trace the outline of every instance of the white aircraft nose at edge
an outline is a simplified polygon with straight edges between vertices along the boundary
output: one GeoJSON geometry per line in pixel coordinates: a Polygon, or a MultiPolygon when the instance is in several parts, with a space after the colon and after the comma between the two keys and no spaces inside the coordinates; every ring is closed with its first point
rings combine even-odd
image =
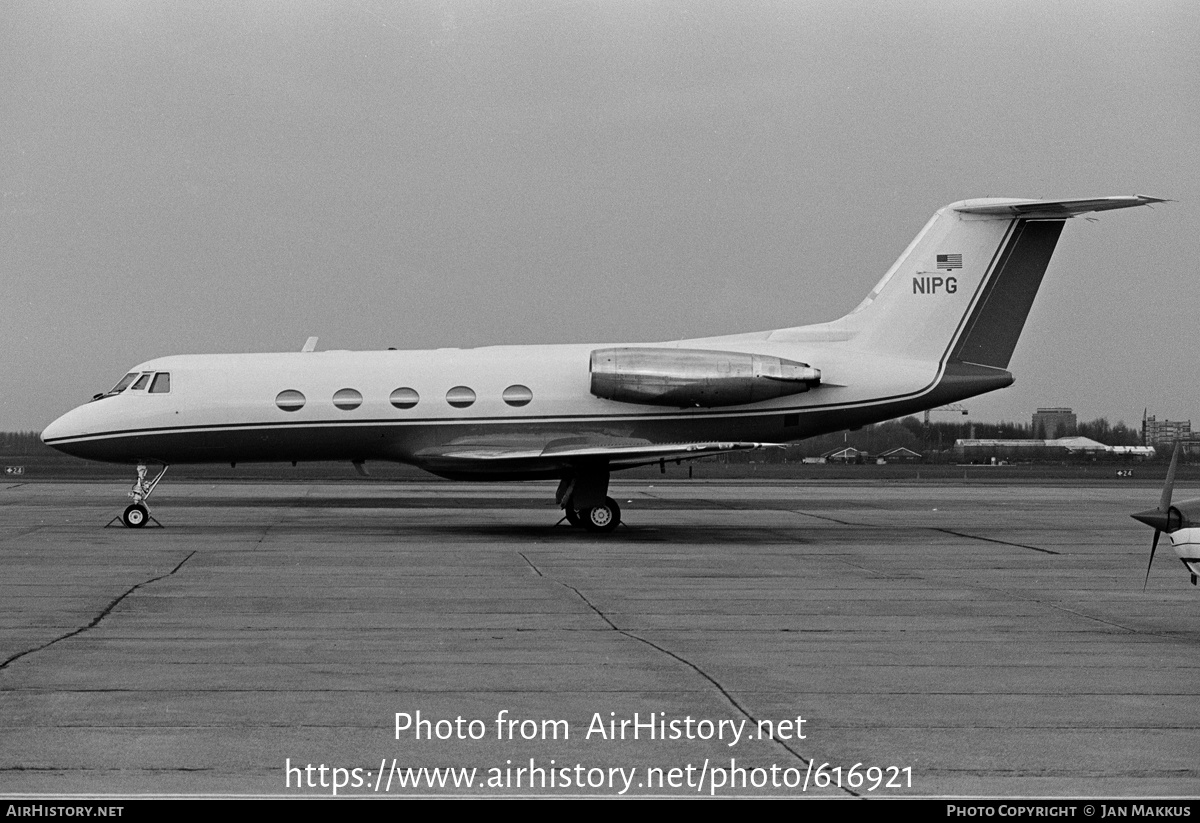
{"type": "Polygon", "coordinates": [[[455,480],[559,479],[556,500],[572,523],[603,533],[620,523],[620,508],[606,495],[611,470],[769,446],[903,416],[1008,386],[1014,381],[1007,367],[1066,219],[1085,213],[1166,202],[1139,195],[1072,200],[981,199],[956,202],[938,211],[856,310],[833,322],[730,336],[647,344],[505,346],[424,351],[317,351],[312,337],[301,352],[171,356],[136,365],[114,388],[57,419],[41,434],[45,444],[81,458],[140,465],[124,525],[141,527],[149,517],[145,501],[170,464],[350,460],[360,469],[367,460],[400,461],[455,480]],[[162,464],[158,477],[147,483],[145,464],[162,464]]]}

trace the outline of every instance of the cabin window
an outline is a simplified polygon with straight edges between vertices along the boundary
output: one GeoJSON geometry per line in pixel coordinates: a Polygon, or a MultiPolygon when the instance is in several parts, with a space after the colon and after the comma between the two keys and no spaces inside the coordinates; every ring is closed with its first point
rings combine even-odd
{"type": "Polygon", "coordinates": [[[361,393],[356,390],[349,388],[343,388],[335,393],[333,400],[335,406],[340,409],[345,410],[352,410],[359,407],[363,401],[361,393]]]}
{"type": "Polygon", "coordinates": [[[517,407],[521,407],[530,403],[533,397],[532,391],[524,385],[514,384],[505,389],[502,395],[504,402],[510,406],[517,407]]]}
{"type": "Polygon", "coordinates": [[[155,375],[150,385],[149,393],[170,393],[170,373],[163,372],[155,375]]]}
{"type": "Polygon", "coordinates": [[[392,405],[398,409],[407,409],[415,407],[419,401],[419,395],[414,389],[406,387],[398,388],[392,392],[389,398],[392,405]]]}
{"type": "Polygon", "coordinates": [[[296,390],[286,390],[279,393],[275,400],[277,407],[286,412],[294,412],[299,410],[305,405],[306,399],[302,393],[296,390]]]}
{"type": "Polygon", "coordinates": [[[141,390],[145,388],[147,383],[152,375],[152,373],[142,373],[131,387],[131,390],[141,390]]]}
{"type": "Polygon", "coordinates": [[[463,386],[457,386],[452,388],[447,392],[446,399],[450,406],[457,408],[464,408],[468,407],[474,403],[476,399],[476,393],[470,388],[463,386]]]}

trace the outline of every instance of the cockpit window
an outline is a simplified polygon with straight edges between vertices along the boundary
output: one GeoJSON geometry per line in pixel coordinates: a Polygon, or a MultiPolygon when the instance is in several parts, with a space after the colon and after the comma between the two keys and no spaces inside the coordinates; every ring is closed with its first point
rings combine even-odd
{"type": "Polygon", "coordinates": [[[138,372],[132,372],[125,375],[107,394],[112,395],[118,394],[130,385],[138,375],[138,372]]]}
{"type": "Polygon", "coordinates": [[[130,372],[123,377],[113,388],[106,392],[94,395],[91,399],[94,401],[118,395],[127,390],[144,390],[152,377],[154,378],[153,384],[150,391],[158,393],[166,393],[170,391],[170,377],[169,373],[137,372],[130,372]]]}

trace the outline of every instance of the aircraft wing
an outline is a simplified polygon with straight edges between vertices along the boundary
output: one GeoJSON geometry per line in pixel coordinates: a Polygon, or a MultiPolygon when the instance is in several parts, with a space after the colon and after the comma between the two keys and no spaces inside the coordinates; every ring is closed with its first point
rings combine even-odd
{"type": "Polygon", "coordinates": [[[467,443],[426,448],[413,455],[422,466],[432,471],[459,474],[494,474],[551,472],[581,463],[606,463],[611,469],[628,468],[665,461],[692,460],[717,454],[782,446],[783,444],[748,442],[701,442],[658,444],[637,440],[590,441],[573,437],[549,442],[543,446],[467,443]]]}

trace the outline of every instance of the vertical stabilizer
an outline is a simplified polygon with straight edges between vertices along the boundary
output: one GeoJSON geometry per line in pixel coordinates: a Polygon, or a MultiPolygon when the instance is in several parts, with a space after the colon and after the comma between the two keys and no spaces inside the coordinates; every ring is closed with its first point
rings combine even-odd
{"type": "Polygon", "coordinates": [[[1015,222],[1012,218],[981,218],[964,215],[947,206],[939,211],[862,303],[842,321],[856,331],[855,346],[908,359],[937,362],[943,358],[1010,238],[1015,222]]]}
{"type": "Polygon", "coordinates": [[[933,362],[948,360],[1004,370],[1009,363],[1066,219],[1083,213],[1164,202],[1144,196],[1052,201],[999,199],[961,201],[940,209],[867,297],[852,313],[830,325],[854,332],[854,347],[902,358],[933,362]]]}

